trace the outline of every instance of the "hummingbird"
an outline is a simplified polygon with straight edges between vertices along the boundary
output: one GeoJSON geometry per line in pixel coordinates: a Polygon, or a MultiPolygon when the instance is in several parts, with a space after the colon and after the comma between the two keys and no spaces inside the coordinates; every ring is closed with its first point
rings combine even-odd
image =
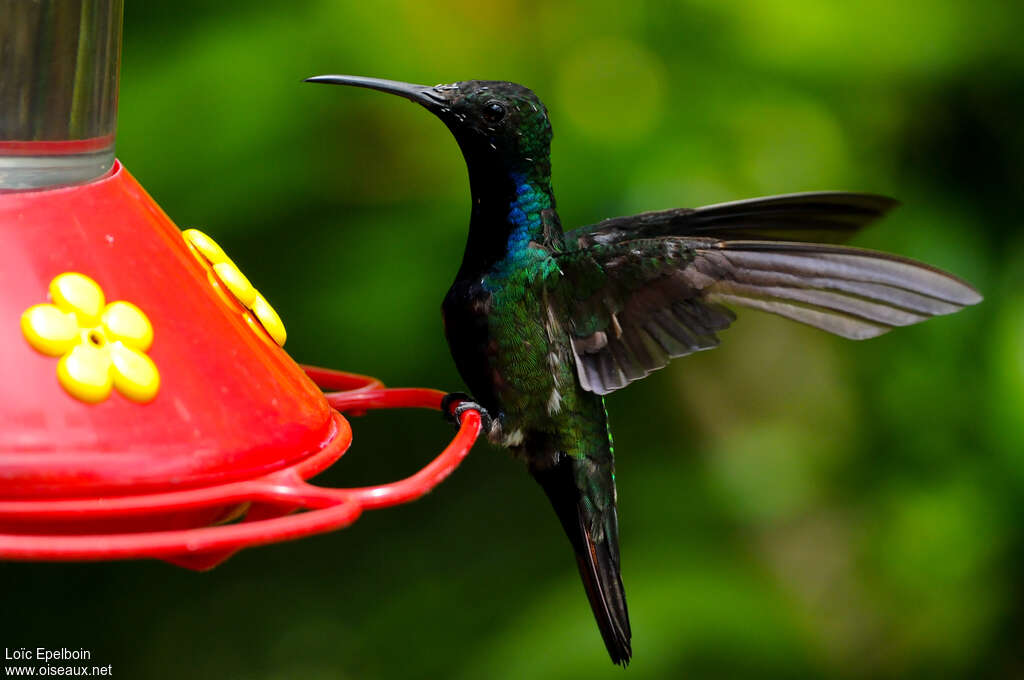
{"type": "Polygon", "coordinates": [[[981,295],[961,279],[922,263],[890,254],[841,245],[859,229],[885,215],[898,201],[880,195],[842,192],[797,193],[611,218],[567,232],[561,226],[551,185],[551,126],[545,106],[529,88],[511,82],[474,80],[431,86],[349,75],[321,75],[306,81],[374,89],[414,101],[441,119],[455,137],[467,166],[472,200],[468,236],[462,261],[441,307],[445,333],[455,364],[471,395],[450,393],[443,406],[456,419],[469,407],[481,411],[487,438],[520,458],[546,494],[574,550],[578,568],[601,635],[612,661],[625,667],[631,659],[631,630],[621,574],[614,455],[604,397],[664,366],[672,359],[718,346],[718,334],[734,323],[736,307],[764,311],[847,338],[863,340],[980,302],[981,295]]]}

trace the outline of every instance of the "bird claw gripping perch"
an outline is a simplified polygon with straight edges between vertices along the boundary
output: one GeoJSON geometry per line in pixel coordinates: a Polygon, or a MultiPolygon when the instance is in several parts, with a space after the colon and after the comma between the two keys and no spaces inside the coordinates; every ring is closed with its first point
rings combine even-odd
{"type": "Polygon", "coordinates": [[[461,426],[462,416],[466,411],[473,410],[477,411],[481,418],[481,431],[486,436],[490,431],[492,423],[492,418],[486,409],[472,399],[468,394],[460,392],[453,392],[445,395],[441,402],[441,410],[443,418],[448,422],[457,426],[461,426]]]}

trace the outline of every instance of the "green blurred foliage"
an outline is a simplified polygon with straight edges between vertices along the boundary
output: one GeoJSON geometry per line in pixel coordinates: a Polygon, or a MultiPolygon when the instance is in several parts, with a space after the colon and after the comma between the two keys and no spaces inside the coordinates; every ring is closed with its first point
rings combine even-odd
{"type": "MultiPolygon", "coordinates": [[[[323,73],[349,73],[431,83],[473,78],[506,79],[528,84],[547,102],[555,129],[554,180],[564,224],[571,227],[614,215],[789,191],[847,188],[895,195],[906,205],[856,242],[926,260],[973,281],[988,298],[982,306],[859,345],[751,312],[724,334],[721,349],[687,358],[608,400],[619,460],[623,570],[634,627],[632,678],[1003,678],[1024,675],[1024,533],[1017,523],[1024,515],[1024,235],[1019,202],[1024,184],[1024,50],[1021,4],[1001,0],[596,2],[424,0],[249,2],[128,2],[120,109],[118,155],[176,221],[212,233],[283,315],[296,360],[376,374],[390,384],[462,388],[443,341],[438,306],[460,260],[468,211],[468,186],[458,149],[440,122],[404,101],[371,92],[300,84],[302,77],[323,73]]],[[[407,507],[367,514],[348,531],[244,552],[207,575],[154,563],[4,565],[4,644],[85,646],[128,678],[625,678],[606,658],[564,537],[542,494],[508,455],[482,444],[435,494],[407,507]]],[[[354,450],[320,481],[349,486],[408,474],[440,447],[451,431],[433,415],[403,412],[356,419],[354,450]]]]}

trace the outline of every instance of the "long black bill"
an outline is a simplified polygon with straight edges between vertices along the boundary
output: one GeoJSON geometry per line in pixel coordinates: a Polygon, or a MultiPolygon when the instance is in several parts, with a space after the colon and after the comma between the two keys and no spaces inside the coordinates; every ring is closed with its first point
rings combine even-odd
{"type": "Polygon", "coordinates": [[[321,75],[308,78],[303,82],[335,84],[367,88],[397,95],[418,103],[433,111],[446,104],[444,97],[434,87],[376,78],[344,75],[321,75]]]}

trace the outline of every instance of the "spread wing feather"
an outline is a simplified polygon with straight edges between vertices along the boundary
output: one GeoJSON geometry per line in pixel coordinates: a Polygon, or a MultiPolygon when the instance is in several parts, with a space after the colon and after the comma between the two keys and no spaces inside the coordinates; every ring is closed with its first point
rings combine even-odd
{"type": "MultiPolygon", "coordinates": [[[[888,254],[837,245],[767,240],[724,240],[710,237],[654,236],[644,227],[629,233],[622,218],[609,229],[586,228],[569,234],[578,248],[555,255],[564,280],[578,377],[584,389],[605,395],[666,365],[670,359],[717,346],[717,332],[729,327],[735,317],[729,307],[745,307],[773,313],[847,338],[864,339],[938,315],[949,314],[982,299],[973,288],[956,277],[919,262],[888,254]]],[[[787,197],[728,204],[733,215],[737,206],[767,205],[769,213],[786,204],[787,197]]],[[[828,194],[830,200],[851,195],[851,207],[869,200],[862,195],[828,194]]],[[[741,232],[758,233],[757,222],[751,221],[741,232]]],[[[809,204],[799,195],[801,210],[809,204]]]]}
{"type": "Polygon", "coordinates": [[[674,236],[701,236],[728,239],[758,239],[829,243],[843,243],[857,231],[881,217],[899,203],[894,199],[878,195],[841,192],[806,192],[742,200],[691,209],[687,208],[642,213],[634,216],[611,218],[570,232],[566,238],[571,247],[587,247],[596,243],[607,244],[629,239],[674,236]]]}

